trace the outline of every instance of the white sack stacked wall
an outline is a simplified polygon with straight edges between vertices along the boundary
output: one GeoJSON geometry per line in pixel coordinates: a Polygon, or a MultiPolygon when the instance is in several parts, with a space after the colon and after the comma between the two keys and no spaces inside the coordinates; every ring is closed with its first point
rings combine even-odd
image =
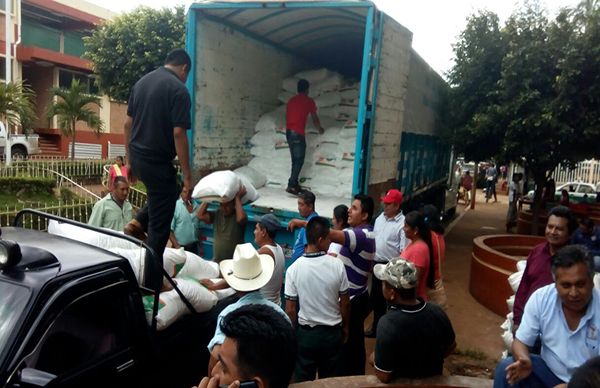
{"type": "Polygon", "coordinates": [[[351,197],[356,137],[359,91],[358,84],[326,69],[318,69],[299,73],[284,80],[279,98],[282,105],[273,111],[263,114],[255,126],[255,133],[250,141],[253,158],[247,165],[267,176],[266,186],[286,189],[291,169],[291,158],[285,135],[287,101],[296,94],[297,81],[305,78],[310,83],[309,96],[315,100],[321,124],[325,131],[321,136],[315,128],[309,115],[307,122],[306,131],[307,150],[304,165],[299,178],[301,186],[309,188],[317,195],[345,197],[351,197]]]}

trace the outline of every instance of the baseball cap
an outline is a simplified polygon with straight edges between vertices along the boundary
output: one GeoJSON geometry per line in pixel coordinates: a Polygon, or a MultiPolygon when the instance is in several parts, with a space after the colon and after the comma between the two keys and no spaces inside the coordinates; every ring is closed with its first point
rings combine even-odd
{"type": "Polygon", "coordinates": [[[376,264],[374,267],[374,274],[378,280],[385,281],[395,288],[404,289],[409,289],[417,287],[417,279],[416,268],[413,263],[412,263],[400,257],[392,260],[386,264],[376,264]]]}
{"type": "Polygon", "coordinates": [[[401,204],[403,199],[403,195],[402,192],[396,189],[390,189],[383,198],[383,203],[394,203],[401,204]]]}
{"type": "Polygon", "coordinates": [[[269,232],[274,232],[280,229],[280,222],[278,218],[274,215],[269,213],[255,218],[256,222],[260,224],[269,232]]]}

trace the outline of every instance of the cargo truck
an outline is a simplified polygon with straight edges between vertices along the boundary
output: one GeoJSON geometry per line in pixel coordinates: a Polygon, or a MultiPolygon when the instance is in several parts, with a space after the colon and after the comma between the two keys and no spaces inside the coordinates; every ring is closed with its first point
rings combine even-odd
{"type": "MultiPolygon", "coordinates": [[[[412,49],[412,33],[368,1],[295,1],[291,2],[217,2],[195,3],[189,8],[186,48],[193,61],[187,84],[192,97],[192,129],[189,133],[192,169],[196,180],[212,171],[236,168],[247,164],[251,158],[249,139],[254,135],[254,126],[261,115],[276,108],[283,80],[301,70],[327,68],[359,82],[358,114],[351,190],[343,190],[351,194],[366,193],[377,199],[390,188],[399,188],[404,194],[404,211],[413,209],[424,203],[433,203],[445,212],[453,212],[456,205],[456,179],[453,169],[451,147],[442,141],[438,133],[438,110],[441,96],[448,84],[412,49]]],[[[250,224],[257,215],[272,212],[280,218],[284,227],[291,218],[297,217],[297,199],[283,190],[266,187],[259,189],[261,198],[246,207],[250,224]]],[[[322,216],[331,217],[333,208],[339,204],[351,204],[350,196],[317,196],[316,209],[322,216]]],[[[211,257],[211,228],[203,229],[205,256],[211,257]]],[[[292,245],[295,237],[288,233],[279,233],[279,243],[292,245]]],[[[253,240],[251,224],[246,231],[247,242],[253,240]]]]}

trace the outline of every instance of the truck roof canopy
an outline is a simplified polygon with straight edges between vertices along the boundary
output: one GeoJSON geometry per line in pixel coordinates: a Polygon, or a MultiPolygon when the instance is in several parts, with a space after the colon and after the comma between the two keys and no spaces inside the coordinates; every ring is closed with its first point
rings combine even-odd
{"type": "Polygon", "coordinates": [[[250,36],[300,57],[317,67],[326,67],[350,77],[360,78],[362,55],[355,55],[363,51],[365,31],[369,9],[375,7],[373,3],[367,1],[315,2],[300,1],[296,2],[231,2],[193,3],[189,12],[200,12],[203,18],[212,19],[250,36]]]}

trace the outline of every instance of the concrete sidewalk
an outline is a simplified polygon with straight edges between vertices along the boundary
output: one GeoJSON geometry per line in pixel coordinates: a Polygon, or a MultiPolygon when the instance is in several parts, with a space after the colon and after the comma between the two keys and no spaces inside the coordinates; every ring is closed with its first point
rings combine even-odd
{"type": "Polygon", "coordinates": [[[448,314],[456,331],[458,348],[462,350],[474,350],[483,352],[492,359],[499,359],[504,348],[502,340],[500,336],[502,331],[499,326],[506,318],[495,314],[478,303],[469,292],[470,266],[473,239],[481,235],[505,233],[505,224],[508,202],[506,195],[498,195],[498,202],[491,201],[487,204],[483,194],[479,189],[476,196],[475,209],[471,210],[460,204],[457,209],[458,218],[449,225],[445,238],[446,244],[446,261],[443,267],[443,279],[448,298],[448,314]]]}

